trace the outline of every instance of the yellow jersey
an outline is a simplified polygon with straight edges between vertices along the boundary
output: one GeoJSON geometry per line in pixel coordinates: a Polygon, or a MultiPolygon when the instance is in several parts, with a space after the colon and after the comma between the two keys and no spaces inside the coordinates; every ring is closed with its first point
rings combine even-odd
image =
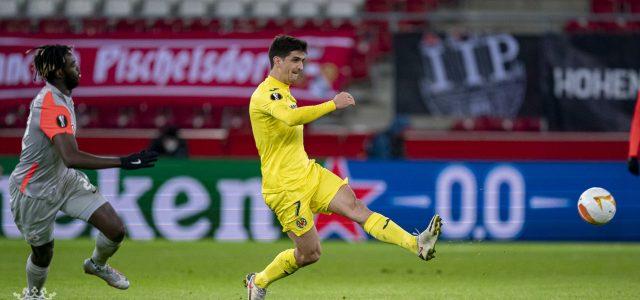
{"type": "Polygon", "coordinates": [[[297,108],[297,100],[291,95],[288,85],[269,75],[257,88],[251,96],[249,111],[253,134],[257,149],[261,160],[262,186],[263,193],[277,193],[287,190],[295,190],[301,186],[314,161],[309,159],[304,149],[303,138],[303,124],[311,122],[336,109],[335,104],[332,100],[316,105],[297,108]]]}

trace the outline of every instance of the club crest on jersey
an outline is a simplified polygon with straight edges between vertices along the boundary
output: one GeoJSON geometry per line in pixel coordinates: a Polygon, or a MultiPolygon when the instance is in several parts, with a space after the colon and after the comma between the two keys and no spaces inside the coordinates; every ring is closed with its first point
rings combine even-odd
{"type": "Polygon", "coordinates": [[[56,117],[57,125],[61,128],[66,128],[67,126],[68,120],[67,122],[66,116],[62,115],[60,115],[56,117]]]}
{"type": "Polygon", "coordinates": [[[296,221],[296,226],[301,229],[305,228],[307,224],[307,223],[306,219],[301,217],[297,220],[296,221]]]}
{"type": "Polygon", "coordinates": [[[272,93],[270,97],[271,97],[271,100],[278,100],[282,99],[282,95],[281,94],[276,92],[277,93],[272,93]]]}

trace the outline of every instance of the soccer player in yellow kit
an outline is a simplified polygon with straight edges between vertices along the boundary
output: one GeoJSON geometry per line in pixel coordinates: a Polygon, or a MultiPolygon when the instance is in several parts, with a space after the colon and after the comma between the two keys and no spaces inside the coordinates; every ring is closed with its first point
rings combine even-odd
{"type": "Polygon", "coordinates": [[[295,244],[295,249],[284,250],[261,272],[248,274],[244,280],[248,293],[248,298],[252,300],[265,299],[267,286],[280,278],[290,275],[300,268],[318,261],[321,254],[320,240],[313,221],[314,213],[337,213],[357,222],[371,235],[381,241],[398,245],[426,260],[434,258],[436,243],[441,231],[441,218],[437,215],[433,216],[426,230],[415,237],[384,216],[371,211],[362,201],[358,201],[348,184],[348,178],[342,179],[307,157],[303,143],[303,126],[335,110],[355,106],[355,100],[349,93],[341,92],[331,100],[314,106],[297,107],[296,100],[290,93],[289,86],[301,78],[306,54],[307,42],[288,36],[276,36],[269,49],[271,73],[257,88],[251,97],[249,110],[254,138],[261,159],[262,191],[266,203],[276,215],[284,230],[295,244]]]}

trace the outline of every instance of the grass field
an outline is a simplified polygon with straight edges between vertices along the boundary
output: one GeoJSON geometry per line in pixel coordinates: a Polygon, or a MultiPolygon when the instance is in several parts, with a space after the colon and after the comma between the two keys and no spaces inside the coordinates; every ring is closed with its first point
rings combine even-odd
{"type": "MultiPolygon", "coordinates": [[[[375,242],[352,244],[340,242],[324,242],[322,259],[316,264],[301,270],[292,276],[272,285],[269,290],[268,299],[529,299],[637,299],[640,294],[640,244],[501,243],[440,243],[435,261],[424,262],[396,247],[375,242]]],[[[248,272],[261,269],[280,251],[291,246],[289,242],[267,243],[217,243],[212,241],[182,242],[155,241],[149,242],[127,241],[111,262],[129,277],[133,287],[126,291],[115,290],[99,279],[85,275],[81,266],[83,259],[90,255],[94,241],[83,239],[68,241],[56,241],[55,254],[46,287],[57,294],[56,299],[245,299],[245,291],[241,284],[243,276],[248,272]]],[[[11,295],[25,286],[24,263],[29,249],[23,241],[2,239],[0,245],[0,299],[12,299],[11,295]]]]}

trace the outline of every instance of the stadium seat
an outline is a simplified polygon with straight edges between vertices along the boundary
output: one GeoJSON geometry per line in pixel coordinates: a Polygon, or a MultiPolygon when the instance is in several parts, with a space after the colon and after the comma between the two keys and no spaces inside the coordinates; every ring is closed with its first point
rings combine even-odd
{"type": "Polygon", "coordinates": [[[230,19],[242,17],[245,15],[245,3],[240,1],[224,0],[215,3],[215,8],[214,13],[217,17],[225,19],[230,19]]]}
{"type": "Polygon", "coordinates": [[[364,5],[364,10],[368,12],[374,12],[379,13],[390,12],[394,10],[394,1],[390,0],[367,0],[364,5]]]}
{"type": "Polygon", "coordinates": [[[261,20],[259,23],[259,27],[264,30],[278,31],[283,32],[285,31],[285,24],[287,24],[288,20],[283,20],[279,18],[277,19],[273,19],[261,20]]]}
{"type": "Polygon", "coordinates": [[[27,2],[26,11],[26,16],[30,18],[36,19],[50,17],[54,16],[57,12],[60,1],[52,0],[32,0],[27,2]]]}
{"type": "Polygon", "coordinates": [[[33,27],[31,21],[28,19],[8,19],[3,21],[2,27],[2,31],[8,33],[29,33],[33,32],[33,27]]]}
{"type": "Polygon", "coordinates": [[[39,22],[38,26],[39,32],[44,33],[52,34],[61,33],[67,33],[71,32],[71,27],[70,23],[68,19],[61,19],[55,18],[57,19],[44,19],[39,22]]]}
{"type": "Polygon", "coordinates": [[[151,26],[151,30],[154,32],[179,32],[183,31],[185,27],[184,22],[181,18],[175,18],[169,19],[164,18],[160,19],[156,19],[151,26]]]}
{"type": "Polygon", "coordinates": [[[17,16],[19,12],[19,5],[18,0],[0,0],[0,19],[8,18],[12,18],[17,16]]]}
{"type": "Polygon", "coordinates": [[[142,17],[149,18],[163,18],[170,17],[172,12],[171,7],[171,3],[167,0],[145,0],[142,2],[142,6],[140,14],[142,17]]]}
{"type": "Polygon", "coordinates": [[[423,13],[428,11],[429,9],[429,3],[425,0],[402,0],[399,4],[404,12],[413,13],[423,13]]]}
{"type": "Polygon", "coordinates": [[[322,20],[318,19],[311,19],[298,18],[290,20],[292,21],[292,23],[293,27],[297,30],[323,30],[322,26],[323,24],[322,20]]]}
{"type": "Polygon", "coordinates": [[[216,19],[209,19],[197,18],[192,20],[187,21],[184,25],[186,30],[193,32],[212,32],[220,30],[220,22],[216,19]]]}
{"type": "Polygon", "coordinates": [[[261,18],[276,18],[282,16],[283,6],[283,1],[263,0],[265,1],[257,1],[252,3],[251,14],[252,17],[261,18]]]}
{"type": "Polygon", "coordinates": [[[109,20],[105,18],[93,18],[89,17],[82,20],[82,32],[87,35],[94,35],[104,33],[109,31],[109,20]]]}
{"type": "Polygon", "coordinates": [[[398,31],[403,32],[412,32],[417,31],[422,32],[427,26],[427,21],[425,20],[419,20],[416,19],[412,20],[402,20],[398,22],[398,31]]]}
{"type": "Polygon", "coordinates": [[[133,15],[133,4],[132,0],[105,0],[103,8],[103,16],[110,18],[120,18],[129,17],[133,15]]]}
{"type": "Polygon", "coordinates": [[[258,19],[254,18],[237,18],[239,19],[235,19],[232,21],[233,27],[233,31],[247,33],[251,33],[259,29],[259,24],[258,19]]]}
{"type": "Polygon", "coordinates": [[[183,128],[219,128],[222,110],[220,108],[214,107],[208,103],[193,108],[193,113],[189,119],[189,123],[183,128]]]}
{"type": "Polygon", "coordinates": [[[575,20],[571,20],[566,23],[564,27],[564,30],[569,33],[575,33],[584,32],[589,30],[588,26],[588,22],[584,19],[579,19],[575,20]]]}
{"type": "Polygon", "coordinates": [[[326,8],[326,17],[334,19],[350,19],[356,16],[357,12],[357,5],[356,3],[340,1],[331,1],[326,8]]]}
{"type": "Polygon", "coordinates": [[[117,32],[145,32],[147,28],[147,24],[146,19],[123,19],[116,22],[115,28],[117,32]]]}
{"type": "Polygon", "coordinates": [[[248,111],[248,107],[244,106],[239,107],[224,107],[222,113],[221,123],[221,127],[224,128],[236,130],[242,132],[250,132],[251,128],[248,111]]]}
{"type": "Polygon", "coordinates": [[[615,0],[592,0],[591,3],[591,12],[596,13],[613,13],[617,11],[619,6],[619,2],[615,0]]]}
{"type": "Polygon", "coordinates": [[[391,49],[392,40],[388,21],[384,20],[369,20],[365,22],[365,31],[367,31],[367,38],[371,44],[371,54],[375,59],[382,54],[388,53],[391,49]]]}
{"type": "Polygon", "coordinates": [[[475,127],[474,120],[470,118],[465,118],[463,119],[459,119],[455,121],[454,122],[450,129],[454,131],[467,131],[474,130],[475,127]]]}
{"type": "Polygon", "coordinates": [[[201,18],[206,16],[208,11],[208,3],[202,0],[186,0],[180,2],[178,8],[178,16],[185,18],[201,18]]]}
{"type": "Polygon", "coordinates": [[[632,13],[636,14],[640,13],[640,1],[638,0],[628,0],[629,12],[632,13]]]}
{"type": "Polygon", "coordinates": [[[516,119],[513,124],[513,131],[542,131],[546,129],[541,119],[536,117],[519,117],[521,118],[516,118],[516,119]]]}
{"type": "Polygon", "coordinates": [[[84,18],[93,16],[96,12],[96,5],[97,1],[93,0],[66,0],[64,8],[64,13],[66,17],[75,18],[84,18]]]}
{"type": "Polygon", "coordinates": [[[296,1],[291,3],[289,11],[289,16],[293,18],[317,18],[320,14],[320,7],[318,2],[310,1],[296,1]]]}

